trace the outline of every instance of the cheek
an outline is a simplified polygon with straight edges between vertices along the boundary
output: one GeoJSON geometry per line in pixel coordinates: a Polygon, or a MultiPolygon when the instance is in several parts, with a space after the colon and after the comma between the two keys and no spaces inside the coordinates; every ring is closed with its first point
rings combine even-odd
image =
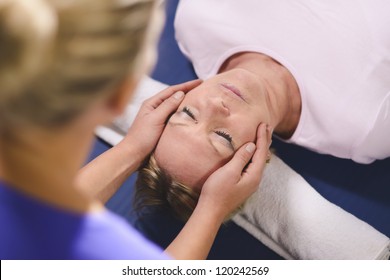
{"type": "Polygon", "coordinates": [[[200,191],[204,183],[212,173],[227,162],[229,158],[224,159],[211,155],[209,150],[201,147],[189,139],[184,139],[178,140],[178,135],[173,132],[168,125],[164,131],[155,150],[154,155],[158,166],[168,174],[176,181],[196,190],[200,191]]]}
{"type": "Polygon", "coordinates": [[[242,133],[242,144],[246,143],[247,142],[255,142],[256,140],[256,135],[257,127],[253,127],[255,128],[248,130],[244,130],[242,133]]]}
{"type": "Polygon", "coordinates": [[[252,142],[256,140],[257,129],[259,125],[261,122],[260,117],[253,114],[250,118],[246,117],[247,118],[241,118],[237,121],[237,125],[236,125],[238,133],[239,136],[242,143],[243,144],[247,142],[252,141],[252,142]]]}

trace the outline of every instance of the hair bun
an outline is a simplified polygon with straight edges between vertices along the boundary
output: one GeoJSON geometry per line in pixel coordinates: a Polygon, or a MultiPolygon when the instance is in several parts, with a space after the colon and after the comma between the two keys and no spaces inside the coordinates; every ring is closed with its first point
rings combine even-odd
{"type": "Polygon", "coordinates": [[[56,29],[57,23],[56,15],[46,1],[42,0],[0,0],[0,77],[1,93],[0,98],[5,95],[5,92],[14,93],[18,91],[18,87],[31,79],[39,72],[48,56],[48,49],[50,46],[56,29]]]}

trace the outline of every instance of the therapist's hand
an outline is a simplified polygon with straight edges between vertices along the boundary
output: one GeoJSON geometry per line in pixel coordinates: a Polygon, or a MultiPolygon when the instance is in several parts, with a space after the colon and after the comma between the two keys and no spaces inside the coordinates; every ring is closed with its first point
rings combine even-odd
{"type": "Polygon", "coordinates": [[[197,207],[205,208],[211,215],[215,215],[218,221],[222,221],[230,214],[246,201],[245,200],[256,191],[259,185],[268,156],[272,133],[270,128],[267,128],[265,124],[262,124],[258,127],[256,145],[253,143],[244,144],[235,154],[229,162],[217,170],[208,178],[203,186],[197,207]]]}
{"type": "Polygon", "coordinates": [[[201,84],[202,80],[194,80],[188,82],[169,87],[150,98],[144,101],[138,113],[123,142],[129,147],[131,147],[138,158],[142,161],[146,156],[150,154],[155,147],[161,135],[166,123],[167,119],[178,107],[184,98],[184,94],[201,84]]]}

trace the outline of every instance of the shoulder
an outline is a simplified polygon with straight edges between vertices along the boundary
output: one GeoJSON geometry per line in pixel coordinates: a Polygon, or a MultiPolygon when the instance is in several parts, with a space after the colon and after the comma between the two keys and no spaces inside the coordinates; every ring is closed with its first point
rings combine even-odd
{"type": "Polygon", "coordinates": [[[361,136],[357,144],[353,147],[352,154],[352,159],[357,162],[364,163],[370,163],[378,159],[384,159],[390,157],[390,140],[389,142],[390,134],[390,90],[385,98],[379,104],[378,109],[373,110],[373,116],[372,120],[367,128],[361,136]]]}
{"type": "Polygon", "coordinates": [[[82,231],[78,234],[78,238],[74,242],[75,254],[74,258],[79,259],[168,259],[163,250],[152,243],[144,237],[129,224],[126,220],[107,210],[87,215],[83,223],[82,231]]]}
{"type": "Polygon", "coordinates": [[[30,199],[9,189],[4,185],[0,185],[0,225],[2,229],[0,233],[0,259],[168,259],[162,250],[144,238],[123,219],[107,210],[83,214],[77,214],[57,209],[30,199]]]}

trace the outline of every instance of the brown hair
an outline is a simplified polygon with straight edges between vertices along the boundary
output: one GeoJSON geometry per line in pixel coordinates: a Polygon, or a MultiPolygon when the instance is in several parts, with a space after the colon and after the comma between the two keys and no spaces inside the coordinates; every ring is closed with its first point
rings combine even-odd
{"type": "MultiPolygon", "coordinates": [[[[200,194],[200,193],[182,183],[175,181],[168,173],[159,167],[156,160],[152,154],[144,165],[139,170],[137,180],[135,186],[135,193],[133,199],[133,207],[139,216],[143,215],[145,210],[151,207],[157,206],[166,208],[172,212],[174,216],[185,222],[189,219],[197,204],[200,194]]],[[[242,204],[225,218],[223,222],[228,222],[237,212],[241,210],[244,204],[242,204]]]]}
{"type": "Polygon", "coordinates": [[[94,99],[110,94],[129,75],[134,77],[142,63],[142,57],[145,42],[148,38],[148,30],[156,1],[150,0],[0,0],[0,131],[12,128],[19,124],[36,124],[46,126],[57,126],[67,123],[82,112],[94,99]]]}
{"type": "Polygon", "coordinates": [[[160,206],[171,210],[175,216],[183,221],[187,221],[195,208],[199,198],[199,194],[192,189],[172,179],[170,175],[161,169],[158,165],[153,154],[139,170],[138,176],[135,187],[135,192],[133,205],[138,214],[141,215],[146,208],[152,206],[160,206]]]}

